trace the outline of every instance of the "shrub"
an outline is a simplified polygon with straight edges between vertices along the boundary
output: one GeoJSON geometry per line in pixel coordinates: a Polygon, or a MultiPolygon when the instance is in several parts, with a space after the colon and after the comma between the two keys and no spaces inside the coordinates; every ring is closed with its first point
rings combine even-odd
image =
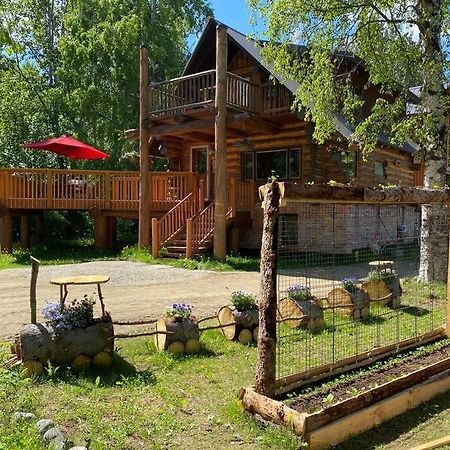
{"type": "Polygon", "coordinates": [[[181,320],[185,318],[191,318],[192,314],[193,307],[191,305],[187,304],[179,304],[175,303],[166,308],[166,317],[175,319],[176,320],[181,320]]]}
{"type": "Polygon", "coordinates": [[[288,287],[286,291],[289,298],[297,301],[306,301],[311,299],[312,297],[311,291],[309,287],[303,285],[295,284],[288,286],[288,287]]]}
{"type": "Polygon", "coordinates": [[[251,309],[255,308],[256,304],[256,298],[254,294],[250,292],[244,291],[236,291],[231,294],[231,303],[238,311],[242,311],[251,309]]]}
{"type": "Polygon", "coordinates": [[[354,277],[345,277],[341,280],[341,284],[343,288],[344,289],[351,293],[353,293],[357,291],[358,289],[357,283],[357,279],[354,277]]]}
{"type": "Polygon", "coordinates": [[[62,310],[59,302],[49,302],[42,308],[41,312],[44,318],[51,323],[54,328],[58,330],[70,330],[76,328],[85,328],[93,323],[93,311],[95,302],[92,298],[88,298],[85,294],[82,300],[74,299],[69,305],[65,305],[62,310]]]}
{"type": "Polygon", "coordinates": [[[389,270],[375,270],[377,269],[370,271],[368,275],[368,279],[371,281],[379,281],[388,279],[392,277],[393,273],[389,270]]]}

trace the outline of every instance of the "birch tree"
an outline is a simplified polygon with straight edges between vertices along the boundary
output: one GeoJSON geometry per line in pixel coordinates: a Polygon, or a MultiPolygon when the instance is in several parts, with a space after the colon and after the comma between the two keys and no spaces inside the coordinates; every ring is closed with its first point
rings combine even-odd
{"type": "MultiPolygon", "coordinates": [[[[402,145],[406,139],[413,139],[420,147],[425,165],[424,186],[432,188],[441,187],[446,184],[447,157],[444,144],[445,136],[445,118],[448,102],[445,92],[448,64],[449,0],[248,0],[253,12],[253,20],[263,21],[264,31],[260,37],[268,41],[262,54],[284,77],[298,81],[300,85],[295,97],[295,107],[306,110],[306,118],[315,122],[314,137],[318,143],[323,143],[335,133],[335,117],[339,113],[356,126],[351,139],[358,144],[363,158],[377,146],[379,132],[387,133],[394,144],[402,145]],[[352,78],[356,70],[363,70],[367,76],[366,89],[375,85],[381,94],[363,118],[357,116],[362,104],[360,95],[353,88],[352,78]],[[412,95],[410,88],[420,85],[418,99],[412,95]],[[415,102],[413,114],[408,114],[411,102],[415,102]]],[[[447,264],[447,211],[445,207],[428,205],[422,208],[420,276],[423,280],[436,279],[445,280],[447,264]]]]}

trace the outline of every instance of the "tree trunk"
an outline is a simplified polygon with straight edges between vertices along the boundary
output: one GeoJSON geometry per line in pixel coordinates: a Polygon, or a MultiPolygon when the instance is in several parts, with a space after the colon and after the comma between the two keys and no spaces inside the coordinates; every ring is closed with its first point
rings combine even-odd
{"type": "Polygon", "coordinates": [[[255,379],[255,390],[260,394],[272,398],[275,394],[276,364],[276,329],[277,295],[276,287],[277,267],[278,227],[280,193],[278,183],[274,182],[267,186],[263,204],[264,212],[262,244],[261,249],[259,307],[259,325],[258,346],[255,379]]]}
{"type": "MultiPolygon", "coordinates": [[[[443,17],[442,16],[442,0],[419,0],[416,7],[418,25],[422,47],[423,70],[422,79],[421,104],[426,117],[424,126],[425,136],[423,147],[425,165],[424,186],[428,188],[443,187],[446,183],[445,124],[444,89],[444,57],[441,39],[443,17]]],[[[448,229],[447,221],[448,213],[446,205],[422,205],[421,238],[420,261],[419,275],[422,280],[427,281],[435,280],[446,281],[447,273],[448,229]]]]}
{"type": "Polygon", "coordinates": [[[242,330],[247,329],[252,333],[258,324],[258,309],[253,309],[249,310],[239,311],[233,307],[227,306],[223,306],[219,311],[217,316],[219,324],[223,327],[221,330],[226,339],[231,340],[238,340],[239,335],[242,330]]]}

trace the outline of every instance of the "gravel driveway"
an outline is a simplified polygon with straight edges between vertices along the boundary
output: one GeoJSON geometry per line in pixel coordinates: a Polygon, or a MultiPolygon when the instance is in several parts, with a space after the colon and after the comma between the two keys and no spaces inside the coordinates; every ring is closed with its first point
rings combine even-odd
{"type": "MultiPolygon", "coordinates": [[[[59,287],[48,284],[51,278],[59,276],[69,276],[89,274],[105,274],[110,276],[110,281],[102,287],[106,308],[115,320],[128,320],[146,317],[156,318],[162,313],[167,305],[174,302],[184,302],[193,304],[195,313],[200,316],[216,312],[222,306],[228,303],[230,292],[240,289],[257,292],[259,283],[259,272],[232,272],[194,271],[167,266],[121,261],[100,261],[86,263],[40,267],[37,290],[38,302],[38,311],[49,300],[59,300],[59,287]]],[[[29,318],[29,288],[31,269],[9,269],[0,271],[0,338],[11,338],[29,318]]],[[[94,286],[74,286],[69,289],[68,300],[81,297],[85,294],[92,294],[95,290],[94,286]]]]}

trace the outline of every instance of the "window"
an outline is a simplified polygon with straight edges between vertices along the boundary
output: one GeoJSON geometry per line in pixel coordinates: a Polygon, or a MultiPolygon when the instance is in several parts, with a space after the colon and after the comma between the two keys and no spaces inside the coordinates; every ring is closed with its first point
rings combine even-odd
{"type": "Polygon", "coordinates": [[[193,149],[192,150],[192,171],[201,174],[203,174],[207,172],[207,148],[195,148],[193,149]]]}
{"type": "Polygon", "coordinates": [[[260,180],[266,180],[274,175],[281,179],[297,179],[301,178],[301,151],[298,147],[294,149],[285,149],[255,152],[244,152],[242,158],[242,172],[244,181],[253,179],[260,180]]]}
{"type": "Polygon", "coordinates": [[[386,176],[385,171],[385,165],[383,162],[379,161],[375,161],[374,166],[374,172],[375,176],[379,176],[384,177],[386,176]]]}
{"type": "Polygon", "coordinates": [[[355,178],[357,175],[357,153],[353,151],[345,151],[340,153],[340,164],[343,171],[351,178],[355,178]]]}
{"type": "Polygon", "coordinates": [[[264,180],[274,175],[279,178],[286,179],[287,177],[287,163],[286,158],[287,154],[286,150],[273,150],[275,151],[257,152],[256,155],[256,180],[264,180]]]}
{"type": "Polygon", "coordinates": [[[298,246],[298,214],[280,214],[279,219],[279,241],[281,247],[292,246],[298,246]]]}
{"type": "Polygon", "coordinates": [[[243,154],[243,179],[246,180],[253,180],[254,178],[254,153],[252,152],[247,152],[243,154]]]}

